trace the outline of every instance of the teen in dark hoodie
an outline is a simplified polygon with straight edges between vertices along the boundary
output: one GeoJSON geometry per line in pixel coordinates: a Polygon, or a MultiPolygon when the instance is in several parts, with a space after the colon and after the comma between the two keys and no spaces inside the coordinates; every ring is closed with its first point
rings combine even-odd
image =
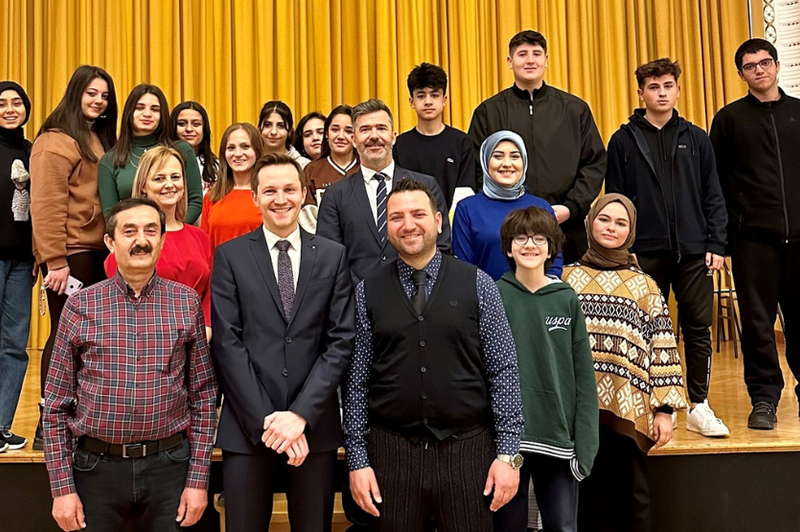
{"type": "Polygon", "coordinates": [[[662,58],[637,67],[635,74],[639,88],[637,92],[646,109],[635,109],[628,124],[622,125],[609,141],[606,192],[622,193],[632,200],[639,214],[633,247],[642,270],[656,281],[665,299],[669,299],[670,289],[674,289],[679,311],[678,316],[684,337],[688,392],[692,405],[687,415],[687,429],[712,437],[720,437],[729,435],[728,427],[714,414],[707,401],[712,349],[710,332],[713,310],[713,280],[709,273],[722,267],[726,242],[727,214],[717,174],[713,148],[705,132],[679,116],[675,106],[680,93],[678,82],[681,71],[677,61],[662,58]]]}
{"type": "Polygon", "coordinates": [[[556,220],[543,208],[530,207],[510,212],[501,227],[501,245],[512,271],[505,273],[497,283],[516,343],[525,421],[520,447],[524,457],[517,495],[495,514],[495,531],[500,532],[525,532],[527,528],[527,508],[529,480],[532,476],[544,528],[548,531],[573,531],[577,529],[578,482],[589,475],[599,444],[599,412],[593,360],[584,316],[577,296],[570,285],[546,273],[560,249],[564,238],[556,220]]]}

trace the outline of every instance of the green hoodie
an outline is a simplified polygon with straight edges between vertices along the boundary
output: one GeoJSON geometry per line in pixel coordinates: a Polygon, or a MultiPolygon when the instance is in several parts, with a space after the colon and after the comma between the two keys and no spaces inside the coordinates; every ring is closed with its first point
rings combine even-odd
{"type": "Polygon", "coordinates": [[[532,293],[518,281],[512,272],[506,272],[497,283],[516,344],[525,422],[520,448],[524,452],[532,452],[570,460],[572,472],[578,481],[589,475],[598,448],[599,432],[599,413],[594,366],[584,317],[578,298],[571,286],[555,278],[547,285],[532,293]]]}

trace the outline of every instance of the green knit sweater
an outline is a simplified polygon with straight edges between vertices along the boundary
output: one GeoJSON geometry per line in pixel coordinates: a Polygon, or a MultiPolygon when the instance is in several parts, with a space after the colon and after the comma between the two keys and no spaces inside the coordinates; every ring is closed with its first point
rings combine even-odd
{"type": "MultiPolygon", "coordinates": [[[[156,145],[155,136],[150,135],[141,137],[133,137],[131,150],[133,155],[128,157],[128,161],[124,167],[114,167],[114,160],[116,153],[114,149],[105,154],[100,161],[98,169],[98,189],[101,206],[105,216],[117,202],[132,197],[132,189],[139,160],[148,149],[156,145]]],[[[175,143],[175,147],[184,154],[186,162],[186,191],[188,202],[188,208],[185,222],[192,224],[199,218],[202,208],[202,183],[200,171],[194,151],[188,143],[180,141],[175,143]]]]}
{"type": "Polygon", "coordinates": [[[516,279],[512,272],[506,272],[497,283],[516,344],[525,421],[520,450],[571,460],[572,473],[579,481],[589,475],[598,448],[599,434],[599,413],[593,361],[584,317],[577,297],[571,286],[552,277],[551,283],[532,293],[516,279]]]}

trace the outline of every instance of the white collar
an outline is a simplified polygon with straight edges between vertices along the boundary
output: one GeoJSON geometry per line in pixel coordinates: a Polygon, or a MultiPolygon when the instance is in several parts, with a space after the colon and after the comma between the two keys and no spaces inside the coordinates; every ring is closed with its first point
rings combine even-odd
{"type": "Polygon", "coordinates": [[[299,224],[295,229],[288,237],[284,238],[275,234],[270,231],[262,224],[262,228],[266,241],[268,249],[272,250],[277,242],[281,240],[288,240],[293,250],[299,250],[301,245],[301,237],[299,224]]]}
{"type": "MultiPolygon", "coordinates": [[[[362,175],[366,184],[368,185],[378,171],[367,168],[365,168],[362,164],[361,169],[362,175]]],[[[392,179],[395,172],[395,163],[393,159],[389,165],[379,171],[388,176],[389,180],[392,179]]]]}

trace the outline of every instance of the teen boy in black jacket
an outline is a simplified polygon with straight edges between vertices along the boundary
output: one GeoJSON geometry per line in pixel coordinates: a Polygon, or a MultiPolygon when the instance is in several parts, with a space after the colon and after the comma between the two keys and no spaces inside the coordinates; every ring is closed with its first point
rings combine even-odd
{"type": "Polygon", "coordinates": [[[709,273],[720,268],[724,259],[727,217],[716,169],[712,145],[705,132],[679,116],[674,108],[680,93],[678,81],[681,71],[677,61],[663,58],[639,66],[636,70],[639,97],[646,109],[635,109],[628,124],[622,125],[609,141],[606,191],[622,193],[632,200],[638,211],[637,236],[633,248],[643,270],[654,278],[666,300],[673,288],[678,304],[680,325],[684,336],[688,394],[693,405],[687,415],[687,428],[710,437],[728,436],[729,430],[708,405],[707,399],[712,348],[710,333],[713,310],[713,280],[709,273]]]}
{"type": "MultiPolygon", "coordinates": [[[[764,39],[750,39],[741,45],[734,56],[739,75],[748,84],[749,94],[722,108],[714,118],[710,134],[716,155],[721,185],[728,207],[732,263],[742,321],[742,346],[746,382],[753,408],[748,420],[748,428],[767,430],[774,428],[777,406],[784,384],[775,341],[774,326],[779,303],[785,319],[785,353],[788,364],[796,379],[800,380],[800,274],[800,130],[800,100],[787,95],[778,87],[777,80],[780,65],[775,47],[764,39]]],[[[794,390],[800,394],[800,385],[794,390]]]]}

